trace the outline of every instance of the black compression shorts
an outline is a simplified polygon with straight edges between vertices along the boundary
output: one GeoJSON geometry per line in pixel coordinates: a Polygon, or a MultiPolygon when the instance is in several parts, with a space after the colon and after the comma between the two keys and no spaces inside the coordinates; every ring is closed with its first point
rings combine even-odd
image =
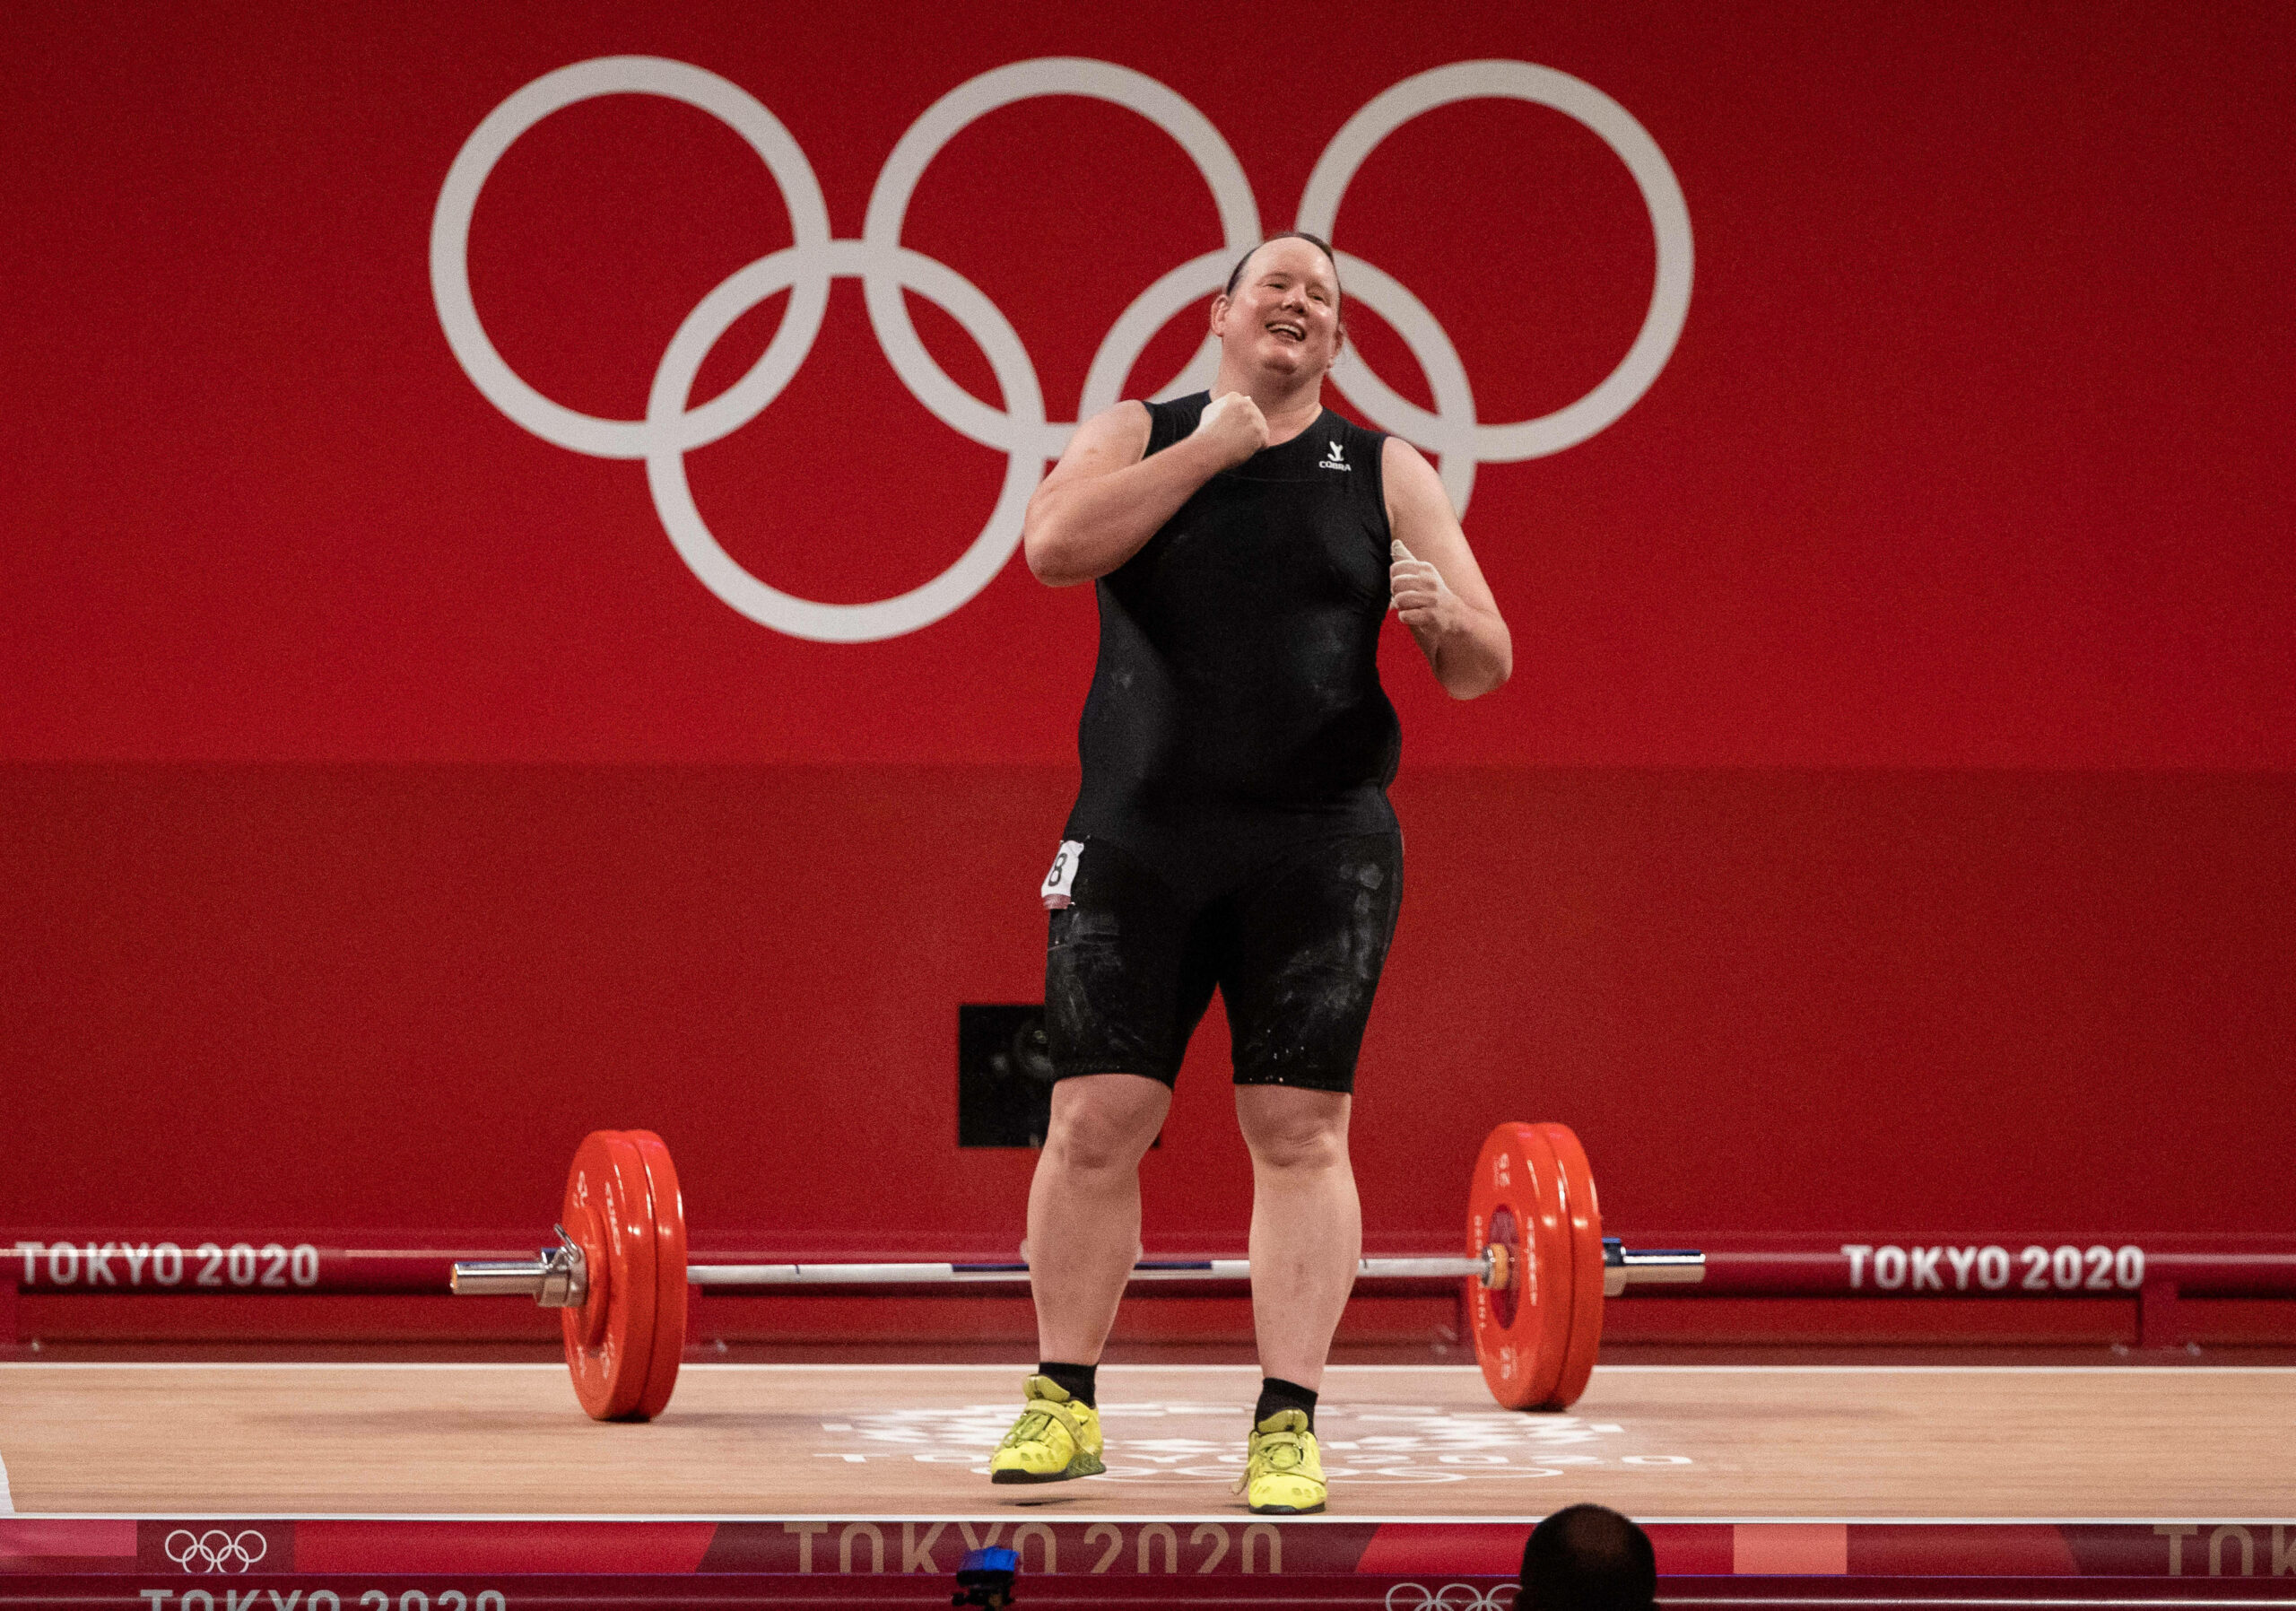
{"type": "Polygon", "coordinates": [[[1051,912],[1047,973],[1047,1023],[1055,1078],[1121,1071],[1174,1084],[1189,1039],[1218,987],[1231,1026],[1235,1082],[1350,1092],[1369,1013],[1399,910],[1403,866],[1400,834],[1386,832],[1307,842],[1273,858],[1227,889],[1187,893],[1108,840],[1088,839],[1077,864],[1068,908],[1051,912]]]}

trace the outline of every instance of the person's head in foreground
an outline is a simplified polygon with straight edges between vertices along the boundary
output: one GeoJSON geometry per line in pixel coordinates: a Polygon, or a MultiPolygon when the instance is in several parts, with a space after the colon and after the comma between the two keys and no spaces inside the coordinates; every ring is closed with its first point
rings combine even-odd
{"type": "Polygon", "coordinates": [[[1625,1516],[1597,1504],[1577,1504],[1560,1511],[1543,1520],[1531,1534],[1525,1549],[1519,1581],[1518,1611],[1648,1611],[1655,1605],[1656,1576],[1654,1549],[1643,1530],[1625,1516]]]}

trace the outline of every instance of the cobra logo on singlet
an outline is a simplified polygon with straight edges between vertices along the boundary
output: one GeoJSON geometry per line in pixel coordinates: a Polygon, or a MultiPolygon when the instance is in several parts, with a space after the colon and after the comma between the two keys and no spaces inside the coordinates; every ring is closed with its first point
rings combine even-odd
{"type": "MultiPolygon", "coordinates": [[[[965,277],[900,240],[906,213],[924,170],[956,135],[984,114],[1035,97],[1095,97],[1139,113],[1180,144],[1212,189],[1224,243],[1157,278],[1115,321],[1087,370],[1076,418],[1111,407],[1145,345],[1176,314],[1222,290],[1231,265],[1265,238],[1255,193],[1231,146],[1200,110],[1164,83],[1132,69],[1090,58],[1045,57],[1008,64],[963,83],[928,108],[894,145],[873,188],[859,239],[832,239],[821,184],[796,139],[770,110],[731,82],[689,63],[631,55],[584,60],[545,74],[516,91],[480,121],[450,165],[435,207],[428,268],[446,340],[469,379],[509,419],[538,437],[578,454],[644,461],[655,508],[675,550],[713,595],[749,619],[793,636],[822,641],[868,642],[914,631],[956,611],[985,588],[1019,546],[1027,499],[1076,425],[1048,419],[1035,365],[1004,313],[965,277]],[[642,420],[599,419],[544,397],[508,366],[485,333],[469,285],[468,238],[481,188],[508,148],[549,114],[596,96],[648,93],[691,105],[726,122],[765,162],[789,211],[794,243],[732,274],[688,313],[657,365],[642,420]],[[920,404],[953,431],[1009,457],[1000,496],[973,542],[947,570],[907,594],[841,605],[802,598],[763,583],[730,556],[709,530],[689,486],[684,455],[745,426],[781,394],[811,349],[836,278],[860,279],[870,323],[891,365],[920,404]],[[689,405],[697,374],[714,344],[744,314],[786,290],[789,304],[766,351],[734,386],[699,407],[689,405]],[[1004,406],[985,405],[949,377],[922,344],[904,300],[909,291],[941,307],[987,355],[1004,406]]],[[[1633,116],[1601,90],[1553,68],[1517,61],[1480,59],[1422,71],[1373,98],[1343,125],[1310,172],[1294,228],[1329,239],[1347,187],[1368,154],[1396,128],[1431,109],[1465,100],[1497,98],[1547,106],[1586,126],[1625,163],[1648,210],[1657,265],[1648,308],[1632,344],[1612,372],[1581,398],[1544,416],[1495,425],[1479,421],[1466,372],[1447,333],[1415,295],[1376,266],[1343,250],[1335,254],[1349,293],[1385,318],[1418,361],[1435,405],[1431,412],[1396,393],[1358,354],[1344,382],[1348,398],[1371,423],[1433,454],[1454,508],[1465,513],[1478,464],[1520,461],[1570,448],[1609,426],[1643,395],[1667,361],[1686,318],[1692,274],[1692,228],[1679,183],[1662,151],[1633,116]]],[[[1217,370],[1218,344],[1209,337],[1159,399],[1206,388],[1217,370]]],[[[1323,468],[1348,468],[1336,448],[1323,468]]]]}

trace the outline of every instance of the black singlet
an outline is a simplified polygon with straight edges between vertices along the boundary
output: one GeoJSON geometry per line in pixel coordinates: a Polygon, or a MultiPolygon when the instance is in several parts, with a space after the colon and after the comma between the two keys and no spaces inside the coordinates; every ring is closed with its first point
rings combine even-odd
{"type": "MultiPolygon", "coordinates": [[[[1382,496],[1382,434],[1353,424],[1326,408],[1309,429],[1212,478],[1125,564],[1097,582],[1100,630],[1097,667],[1079,725],[1083,784],[1065,832],[1069,839],[1105,838],[1154,863],[1216,880],[1310,839],[1396,831],[1385,792],[1400,759],[1399,723],[1378,678],[1377,647],[1389,597],[1390,530],[1382,496]]],[[[1151,455],[1189,435],[1210,400],[1204,393],[1149,406],[1151,455]]]]}

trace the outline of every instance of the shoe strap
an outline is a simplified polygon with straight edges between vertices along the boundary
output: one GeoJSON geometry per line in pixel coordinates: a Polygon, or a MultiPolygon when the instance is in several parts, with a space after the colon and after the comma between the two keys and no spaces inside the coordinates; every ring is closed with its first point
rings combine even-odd
{"type": "Polygon", "coordinates": [[[1058,1421],[1081,1447],[1084,1440],[1071,1405],[1046,1398],[1031,1398],[1023,1413],[999,1447],[1015,1446],[1027,1441],[1039,1441],[1052,1421],[1058,1421]]]}
{"type": "Polygon", "coordinates": [[[1314,1432],[1294,1432],[1284,1430],[1281,1432],[1255,1432],[1251,1436],[1251,1459],[1244,1463],[1248,1472],[1256,1464],[1269,1471],[1288,1471],[1307,1463],[1307,1448],[1314,1432]]]}
{"type": "Polygon", "coordinates": [[[1304,1463],[1306,1450],[1303,1435],[1295,1432],[1264,1435],[1260,1452],[1268,1469],[1274,1470],[1289,1470],[1304,1463]]]}
{"type": "Polygon", "coordinates": [[[1260,1432],[1255,1430],[1246,1469],[1234,1479],[1231,1492],[1246,1494],[1256,1467],[1266,1473],[1287,1473],[1304,1465],[1308,1441],[1313,1433],[1289,1430],[1273,1432],[1260,1432]]]}

